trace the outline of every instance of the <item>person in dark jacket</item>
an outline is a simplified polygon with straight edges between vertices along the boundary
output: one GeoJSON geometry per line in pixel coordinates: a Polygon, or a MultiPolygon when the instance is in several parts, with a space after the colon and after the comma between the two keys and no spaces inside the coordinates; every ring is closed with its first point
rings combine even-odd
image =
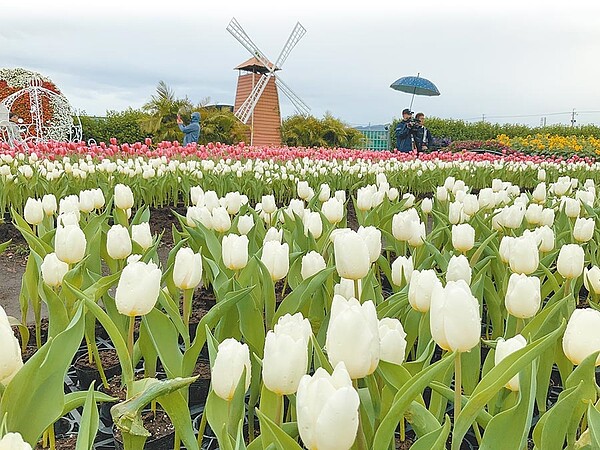
{"type": "Polygon", "coordinates": [[[412,119],[413,112],[408,109],[404,109],[402,112],[403,119],[398,124],[395,130],[396,141],[396,145],[397,151],[402,152],[411,152],[413,148],[413,128],[414,122],[412,119]]]}
{"type": "Polygon", "coordinates": [[[425,117],[424,113],[418,112],[415,117],[419,122],[418,126],[414,128],[414,141],[418,152],[432,150],[434,145],[433,141],[433,137],[430,132],[425,126],[425,117]]]}
{"type": "Polygon", "coordinates": [[[183,145],[185,146],[193,142],[197,143],[199,138],[200,132],[200,112],[193,112],[191,115],[191,120],[189,125],[185,126],[183,125],[183,121],[178,114],[177,119],[177,123],[180,129],[184,134],[183,145]]]}

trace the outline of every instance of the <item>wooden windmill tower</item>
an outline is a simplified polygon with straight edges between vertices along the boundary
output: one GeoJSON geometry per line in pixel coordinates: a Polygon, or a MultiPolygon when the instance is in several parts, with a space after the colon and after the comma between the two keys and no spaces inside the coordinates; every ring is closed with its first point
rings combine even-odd
{"type": "Polygon", "coordinates": [[[307,115],[310,109],[282,80],[275,72],[281,70],[282,65],[294,47],[306,32],[305,28],[298,22],[294,28],[275,63],[271,63],[257,47],[234,17],[226,29],[251,53],[252,57],[235,68],[239,73],[234,109],[234,113],[239,120],[250,127],[249,139],[251,145],[259,146],[272,145],[281,145],[281,116],[279,102],[279,91],[286,95],[301,115],[307,115]]]}

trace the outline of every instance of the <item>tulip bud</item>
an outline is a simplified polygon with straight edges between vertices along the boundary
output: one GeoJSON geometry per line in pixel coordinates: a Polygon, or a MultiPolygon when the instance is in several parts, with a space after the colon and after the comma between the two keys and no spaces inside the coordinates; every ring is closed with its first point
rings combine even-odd
{"type": "Polygon", "coordinates": [[[61,199],[59,203],[59,214],[74,213],[77,218],[78,222],[80,217],[79,204],[79,198],[75,195],[71,195],[61,199]]]}
{"type": "Polygon", "coordinates": [[[514,240],[510,248],[509,261],[510,269],[515,273],[525,274],[527,275],[536,271],[539,265],[539,253],[537,243],[533,237],[522,236],[514,240]]]}
{"type": "Polygon", "coordinates": [[[561,208],[567,216],[571,218],[575,218],[579,216],[581,208],[581,204],[579,200],[577,200],[567,197],[561,197],[561,208]]]}
{"type": "Polygon", "coordinates": [[[291,199],[288,207],[286,212],[290,218],[294,219],[294,214],[302,218],[304,214],[304,201],[299,199],[291,199]]]}
{"type": "Polygon", "coordinates": [[[600,294],[600,269],[598,266],[594,266],[589,269],[584,267],[584,284],[586,289],[590,292],[592,292],[597,295],[600,294]]]}
{"type": "Polygon", "coordinates": [[[448,281],[445,287],[438,286],[433,291],[431,299],[430,320],[430,328],[433,339],[443,350],[464,352],[469,351],[479,343],[481,334],[481,319],[479,313],[479,305],[477,299],[473,296],[467,283],[463,280],[457,281],[448,281]]]}
{"type": "Polygon", "coordinates": [[[95,201],[94,194],[92,190],[84,190],[79,192],[79,208],[81,212],[88,213],[95,209],[95,201]]]}
{"type": "Polygon", "coordinates": [[[399,320],[394,318],[384,318],[379,321],[380,356],[381,360],[399,365],[404,362],[407,343],[406,342],[406,334],[399,320]]]}
{"type": "Polygon", "coordinates": [[[299,181],[297,185],[297,191],[298,197],[304,200],[309,200],[311,196],[310,193],[310,188],[308,182],[304,181],[299,181]]]}
{"type": "Polygon", "coordinates": [[[277,208],[274,196],[272,195],[263,195],[261,205],[262,203],[262,209],[265,213],[270,214],[271,214],[276,211],[277,208]]]}
{"type": "Polygon", "coordinates": [[[397,188],[393,187],[388,189],[387,194],[388,199],[393,202],[394,201],[396,201],[399,197],[399,192],[397,188]]]}
{"type": "Polygon", "coordinates": [[[317,369],[312,377],[308,375],[303,376],[298,387],[296,402],[296,409],[299,433],[305,448],[323,450],[349,450],[355,442],[359,421],[359,407],[360,401],[358,393],[353,387],[350,377],[343,363],[339,363],[335,368],[333,374],[329,375],[322,367],[317,369]]]}
{"type": "Polygon", "coordinates": [[[32,198],[28,198],[25,205],[24,212],[24,217],[27,222],[32,225],[36,225],[40,224],[43,220],[44,216],[44,211],[43,207],[42,200],[32,198]]]}
{"type": "Polygon", "coordinates": [[[245,391],[250,386],[251,376],[251,367],[249,349],[247,345],[239,342],[232,338],[228,338],[219,344],[217,354],[211,372],[211,381],[214,392],[222,399],[228,401],[232,400],[241,377],[245,369],[245,391]]]}
{"type": "Polygon", "coordinates": [[[220,206],[212,209],[212,228],[216,231],[222,233],[228,231],[231,227],[231,220],[229,214],[225,208],[220,206]]]}
{"type": "Polygon", "coordinates": [[[462,224],[458,225],[452,225],[452,243],[455,250],[465,253],[473,248],[475,240],[475,229],[471,225],[467,224],[462,224]]]}
{"type": "Polygon", "coordinates": [[[478,201],[480,209],[490,209],[495,207],[494,191],[490,188],[485,188],[480,190],[478,197],[478,201]]]}
{"type": "Polygon", "coordinates": [[[339,201],[335,198],[331,198],[322,204],[321,211],[326,218],[330,224],[334,224],[339,223],[343,219],[344,211],[344,205],[339,201]]]}
{"type": "Polygon", "coordinates": [[[382,238],[381,231],[375,227],[371,226],[366,227],[360,226],[357,231],[357,233],[365,242],[369,251],[370,262],[373,263],[378,260],[379,256],[381,255],[382,245],[382,238]]]}
{"type": "MultiPolygon", "coordinates": [[[[499,338],[496,344],[496,348],[494,358],[494,364],[497,365],[505,358],[511,354],[523,348],[527,345],[527,342],[522,335],[519,334],[505,341],[503,338],[499,338]]],[[[515,392],[519,390],[519,377],[517,373],[505,386],[505,387],[515,392]]]]}
{"type": "Polygon", "coordinates": [[[432,293],[434,288],[439,285],[441,288],[441,283],[433,269],[423,270],[424,271],[413,270],[410,279],[408,295],[408,299],[413,309],[423,313],[429,311],[430,307],[432,293]]]}
{"type": "Polygon", "coordinates": [[[28,443],[24,441],[20,433],[15,433],[11,432],[4,435],[0,441],[0,449],[5,450],[31,450],[32,448],[28,443]]]}
{"type": "Polygon", "coordinates": [[[273,330],[267,333],[265,341],[263,364],[262,369],[263,381],[266,388],[279,395],[290,395],[296,393],[301,379],[306,373],[308,366],[308,343],[312,332],[310,322],[299,313],[294,315],[286,314],[279,319],[273,330]]]}
{"type": "Polygon", "coordinates": [[[42,201],[42,205],[45,215],[50,216],[54,214],[57,210],[57,202],[56,197],[52,194],[48,194],[43,196],[42,201]]]}
{"type": "Polygon", "coordinates": [[[509,279],[505,300],[505,305],[508,312],[512,315],[518,318],[531,318],[539,311],[541,303],[541,296],[540,279],[534,276],[530,277],[523,274],[519,274],[513,273],[509,279]]]}
{"type": "Polygon", "coordinates": [[[325,183],[321,185],[319,193],[319,197],[318,197],[320,202],[323,202],[328,201],[331,195],[331,190],[329,185],[325,183]]]}
{"type": "Polygon", "coordinates": [[[268,229],[266,234],[263,240],[263,246],[266,242],[271,241],[276,241],[280,243],[282,242],[283,236],[283,230],[281,229],[279,230],[273,227],[272,227],[268,229]]]}
{"type": "Polygon", "coordinates": [[[308,209],[303,218],[304,226],[304,232],[307,237],[310,233],[316,240],[321,236],[323,228],[321,216],[318,212],[309,212],[308,209]]]}
{"type": "Polygon", "coordinates": [[[595,223],[593,218],[587,218],[589,219],[581,218],[577,218],[574,225],[573,234],[574,239],[580,242],[587,242],[592,239],[595,229],[595,223]]]}
{"type": "Polygon", "coordinates": [[[132,253],[132,245],[128,230],[121,225],[113,225],[107,233],[106,242],[107,252],[110,257],[117,260],[126,258],[132,253]]]}
{"type": "Polygon", "coordinates": [[[363,278],[367,275],[370,267],[370,256],[368,247],[362,237],[355,232],[350,230],[335,237],[334,244],[334,250],[336,269],[340,277],[355,280],[363,278]]]}
{"type": "Polygon", "coordinates": [[[562,277],[568,279],[573,279],[578,277],[583,273],[584,259],[584,251],[582,247],[576,244],[565,244],[560,249],[556,264],[557,270],[562,277]]]}
{"type": "Polygon", "coordinates": [[[214,209],[220,206],[219,198],[216,192],[211,190],[212,191],[206,191],[204,194],[203,203],[204,201],[204,206],[212,213],[213,209],[214,209]]]}
{"type": "Polygon", "coordinates": [[[56,229],[55,240],[55,248],[56,256],[62,261],[68,264],[74,264],[80,261],[84,258],[87,243],[84,232],[76,225],[68,225],[63,227],[59,225],[56,229]]]}
{"type": "Polygon", "coordinates": [[[428,214],[432,212],[433,206],[433,200],[430,198],[424,198],[421,203],[421,208],[423,213],[428,214]]]}
{"type": "Polygon", "coordinates": [[[442,203],[448,201],[448,190],[444,187],[439,185],[436,189],[436,200],[437,200],[442,203]]]}
{"type": "Polygon", "coordinates": [[[422,222],[413,222],[412,224],[411,235],[407,241],[410,246],[415,247],[419,247],[423,245],[426,237],[425,224],[422,222]]]}
{"type": "Polygon", "coordinates": [[[334,197],[343,204],[345,204],[346,200],[346,191],[342,190],[339,190],[334,193],[334,197]]]}
{"type": "Polygon", "coordinates": [[[204,190],[199,186],[194,186],[190,188],[190,197],[192,205],[196,206],[200,206],[204,204],[204,190]]]}
{"type": "Polygon", "coordinates": [[[103,191],[99,188],[98,188],[91,190],[92,194],[94,203],[94,209],[101,209],[105,204],[105,199],[103,191]]]}
{"type": "Polygon", "coordinates": [[[238,213],[242,205],[242,198],[240,192],[229,192],[225,195],[224,206],[229,214],[234,215],[238,213]]]}
{"type": "Polygon", "coordinates": [[[555,245],[555,237],[553,229],[546,225],[543,226],[538,228],[537,227],[536,231],[538,235],[539,243],[539,248],[540,252],[545,253],[549,252],[553,250],[555,245]]]}
{"type": "Polygon", "coordinates": [[[392,281],[395,285],[400,287],[407,283],[410,283],[412,275],[414,268],[413,263],[412,256],[408,257],[400,256],[394,260],[391,267],[391,271],[392,281]]]}
{"type": "Polygon", "coordinates": [[[146,250],[152,246],[152,242],[153,240],[151,232],[149,222],[143,222],[136,225],[132,225],[131,229],[132,241],[136,243],[144,250],[146,250]]]}
{"type": "Polygon", "coordinates": [[[446,277],[446,282],[462,280],[468,285],[470,285],[471,281],[472,274],[468,259],[463,255],[457,256],[452,256],[449,261],[447,268],[446,277]]]}
{"type": "Polygon", "coordinates": [[[246,216],[242,216],[238,217],[237,229],[241,236],[242,235],[246,235],[251,231],[254,226],[254,217],[251,215],[244,215],[246,216]]]}
{"type": "Polygon", "coordinates": [[[345,364],[352,379],[362,378],[374,372],[378,364],[380,352],[379,333],[379,324],[374,304],[369,300],[361,305],[357,299],[351,298],[347,300],[340,296],[334,296],[332,303],[330,319],[327,330],[325,347],[327,351],[329,361],[334,366],[341,362],[345,364]]]}
{"type": "MultiPolygon", "coordinates": [[[[583,309],[575,309],[569,320],[563,337],[562,346],[565,355],[573,364],[578,365],[587,357],[593,353],[600,350],[600,312],[589,308],[583,309]]],[[[600,354],[596,361],[596,366],[600,365],[600,354]]]]}
{"type": "Polygon", "coordinates": [[[240,236],[234,234],[230,234],[223,237],[222,246],[222,256],[224,265],[231,270],[239,270],[245,267],[248,261],[248,246],[249,242],[247,236],[244,235],[240,236]]]}
{"type": "Polygon", "coordinates": [[[533,199],[538,203],[543,204],[546,200],[547,194],[546,185],[543,181],[537,185],[532,194],[533,199]]]}
{"type": "Polygon", "coordinates": [[[289,247],[287,243],[282,244],[276,241],[269,241],[264,244],[262,252],[261,260],[269,272],[273,281],[277,281],[285,277],[289,270],[289,247]]]}
{"type": "Polygon", "coordinates": [[[470,216],[476,214],[479,210],[479,202],[477,196],[473,194],[467,194],[463,200],[463,209],[464,213],[470,216]]]}
{"type": "Polygon", "coordinates": [[[508,263],[510,259],[510,250],[516,238],[509,236],[503,236],[500,242],[499,251],[500,258],[503,263],[508,263]]]}
{"type": "Polygon", "coordinates": [[[116,184],[114,191],[114,202],[116,207],[120,209],[126,210],[132,208],[134,203],[134,199],[132,191],[130,187],[122,184],[116,184]]]}
{"type": "Polygon", "coordinates": [[[540,225],[545,226],[552,227],[554,224],[555,214],[554,210],[550,208],[547,208],[542,211],[541,222],[540,220],[540,225]]]}
{"type": "Polygon", "coordinates": [[[65,274],[68,272],[69,268],[68,264],[63,262],[58,259],[55,253],[49,253],[44,258],[41,267],[42,278],[45,284],[52,287],[57,287],[61,285],[65,274]]]}
{"type": "Polygon", "coordinates": [[[173,272],[173,279],[175,286],[182,290],[193,289],[201,283],[203,269],[202,262],[202,257],[200,253],[194,253],[191,248],[180,248],[176,254],[173,272]]]}
{"type": "Polygon", "coordinates": [[[357,198],[356,207],[361,211],[366,211],[370,210],[373,206],[373,197],[376,191],[370,186],[365,187],[357,189],[357,198]]]}
{"type": "Polygon", "coordinates": [[[445,179],[443,187],[448,191],[452,191],[455,183],[456,181],[455,177],[449,176],[445,179]]]}
{"type": "Polygon", "coordinates": [[[538,180],[541,181],[545,181],[546,177],[546,173],[545,169],[541,168],[538,171],[538,180]]]}
{"type": "Polygon", "coordinates": [[[405,208],[409,208],[413,207],[415,201],[415,197],[414,195],[409,193],[405,193],[402,198],[404,200],[405,200],[404,206],[405,208]]]}
{"type": "Polygon", "coordinates": [[[204,206],[200,207],[192,206],[187,209],[186,218],[186,222],[188,226],[193,228],[196,227],[196,222],[200,222],[205,228],[209,229],[213,229],[212,222],[212,215],[210,211],[204,206]]]}
{"type": "Polygon", "coordinates": [[[454,225],[465,221],[465,216],[462,203],[457,201],[449,203],[449,213],[448,217],[450,223],[454,225]]]}
{"type": "MultiPolygon", "coordinates": [[[[19,343],[14,334],[5,311],[1,305],[0,307],[0,348],[3,348],[0,352],[0,385],[7,386],[12,379],[23,365],[19,343]]],[[[11,449],[14,447],[5,447],[11,449]]]]}
{"type": "Polygon", "coordinates": [[[116,289],[115,300],[117,309],[121,314],[132,317],[146,315],[152,310],[158,299],[162,273],[155,263],[144,263],[138,260],[128,263],[123,270],[116,289]]]}
{"type": "Polygon", "coordinates": [[[312,251],[302,257],[301,264],[301,275],[303,280],[304,280],[314,275],[322,270],[326,269],[326,263],[322,255],[321,255],[315,251],[312,251]]]}

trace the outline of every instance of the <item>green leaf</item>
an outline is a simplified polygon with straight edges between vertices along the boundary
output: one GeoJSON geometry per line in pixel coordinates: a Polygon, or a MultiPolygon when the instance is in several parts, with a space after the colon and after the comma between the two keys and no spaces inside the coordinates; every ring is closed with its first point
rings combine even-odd
{"type": "Polygon", "coordinates": [[[87,392],[86,398],[79,428],[76,446],[76,450],[92,450],[95,438],[98,430],[99,422],[99,415],[95,400],[94,381],[87,392]]]}
{"type": "Polygon", "coordinates": [[[302,450],[302,447],[291,437],[287,434],[263,413],[257,409],[256,411],[260,421],[262,433],[270,437],[269,442],[273,442],[276,443],[276,448],[288,450],[302,450]]]}
{"type": "Polygon", "coordinates": [[[591,441],[592,448],[600,448],[600,413],[592,403],[589,403],[587,411],[588,429],[590,433],[591,441]]]}
{"type": "Polygon", "coordinates": [[[447,415],[443,425],[438,429],[426,434],[413,443],[410,450],[445,450],[445,444],[448,438],[450,432],[451,424],[449,417],[447,415]]]}

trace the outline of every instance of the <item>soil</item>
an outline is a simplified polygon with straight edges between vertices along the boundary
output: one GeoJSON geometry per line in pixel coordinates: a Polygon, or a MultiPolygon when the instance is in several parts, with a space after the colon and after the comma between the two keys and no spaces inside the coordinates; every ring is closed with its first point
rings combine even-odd
{"type": "MultiPolygon", "coordinates": [[[[101,366],[106,369],[120,364],[118,356],[116,350],[112,349],[104,349],[99,351],[101,366]]],[[[89,362],[89,358],[86,352],[86,354],[76,360],[74,366],[79,369],[89,369],[94,370],[97,368],[95,360],[91,363],[89,362]]]]}
{"type": "Polygon", "coordinates": [[[25,350],[22,354],[22,358],[24,363],[28,361],[35,353],[39,349],[34,345],[28,345],[25,350]]]}
{"type": "MultiPolygon", "coordinates": [[[[190,325],[196,325],[207,314],[211,307],[216,304],[216,300],[212,288],[207,289],[203,288],[194,293],[192,301],[192,306],[190,320],[190,325]]],[[[181,301],[179,309],[181,314],[183,314],[183,304],[181,301]]]]}
{"type": "MultiPolygon", "coordinates": [[[[71,450],[75,449],[77,440],[77,436],[75,433],[74,435],[70,435],[62,437],[57,437],[55,441],[56,445],[56,450],[71,450]]],[[[36,446],[36,450],[42,450],[43,448],[40,443],[36,446]]]]}
{"type": "Polygon", "coordinates": [[[21,281],[27,261],[28,249],[27,245],[20,233],[10,222],[3,222],[0,217],[0,244],[10,240],[11,244],[7,250],[0,255],[0,272],[1,276],[0,289],[0,304],[5,310],[7,315],[20,318],[19,294],[21,289],[21,281]]]}
{"type": "Polygon", "coordinates": [[[400,437],[396,437],[395,440],[395,449],[398,450],[406,450],[410,448],[412,446],[413,442],[414,441],[407,437],[406,436],[404,441],[400,441],[400,437]]]}
{"type": "Polygon", "coordinates": [[[201,379],[210,380],[211,376],[211,371],[210,364],[209,360],[199,359],[192,374],[194,376],[199,375],[199,379],[201,379]]]}
{"type": "MultiPolygon", "coordinates": [[[[151,435],[147,440],[147,444],[151,442],[173,434],[175,429],[166,412],[157,409],[156,414],[151,411],[142,412],[142,418],[144,427],[149,431],[151,435]]],[[[115,441],[122,442],[121,430],[115,429],[114,433],[115,441]]],[[[116,448],[122,448],[122,443],[121,445],[116,448]]],[[[172,443],[170,449],[173,445],[172,443]]]]}
{"type": "Polygon", "coordinates": [[[293,291],[287,283],[285,283],[286,290],[285,288],[285,293],[283,292],[284,282],[283,280],[280,280],[275,283],[275,296],[276,304],[277,304],[281,303],[286,296],[293,291]]]}
{"type": "Polygon", "coordinates": [[[173,214],[172,210],[183,216],[186,215],[187,208],[184,206],[178,206],[176,207],[166,207],[155,209],[151,209],[150,218],[150,228],[153,235],[162,233],[164,231],[161,241],[161,247],[166,245],[169,249],[173,247],[172,224],[175,224],[179,229],[179,223],[177,219],[173,214]]]}
{"type": "Polygon", "coordinates": [[[120,403],[126,399],[126,387],[122,386],[121,374],[108,379],[108,388],[105,388],[103,385],[99,386],[99,391],[103,392],[113,397],[118,398],[120,403]]]}

